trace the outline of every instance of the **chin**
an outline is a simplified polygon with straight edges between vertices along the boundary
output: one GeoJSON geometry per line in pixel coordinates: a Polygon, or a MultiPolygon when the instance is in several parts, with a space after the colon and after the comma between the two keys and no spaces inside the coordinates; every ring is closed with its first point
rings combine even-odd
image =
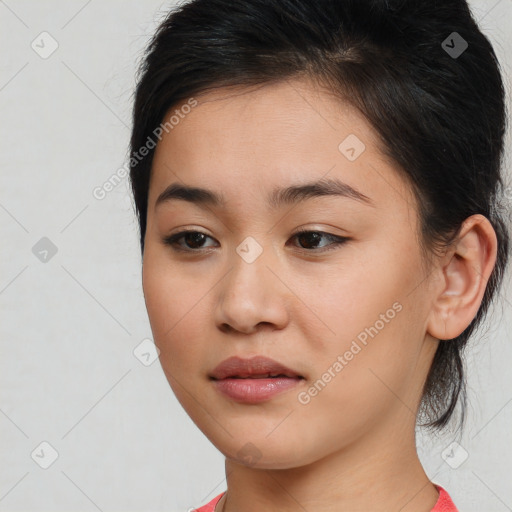
{"type": "Polygon", "coordinates": [[[295,445],[287,445],[276,438],[278,446],[263,437],[261,440],[253,437],[253,441],[239,442],[231,438],[222,446],[216,444],[217,449],[222,452],[225,457],[235,463],[245,467],[265,470],[268,469],[288,469],[298,467],[315,461],[317,457],[312,456],[310,461],[305,460],[295,445]]]}

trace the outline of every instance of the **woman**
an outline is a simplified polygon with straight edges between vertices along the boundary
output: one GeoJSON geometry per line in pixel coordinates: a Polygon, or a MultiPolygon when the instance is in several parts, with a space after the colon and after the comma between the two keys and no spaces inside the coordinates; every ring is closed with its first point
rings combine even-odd
{"type": "Polygon", "coordinates": [[[226,458],[227,490],[197,510],[204,512],[394,510],[403,512],[457,510],[447,491],[427,477],[415,450],[415,424],[438,430],[449,424],[459,399],[464,411],[464,376],[461,355],[471,333],[482,320],[500,286],[508,256],[509,240],[499,205],[505,116],[503,84],[493,48],[478,28],[465,1],[317,0],[192,0],[169,14],[159,27],[147,51],[136,92],[132,138],[131,182],[140,225],[144,296],[164,374],[185,411],[226,458]]]}

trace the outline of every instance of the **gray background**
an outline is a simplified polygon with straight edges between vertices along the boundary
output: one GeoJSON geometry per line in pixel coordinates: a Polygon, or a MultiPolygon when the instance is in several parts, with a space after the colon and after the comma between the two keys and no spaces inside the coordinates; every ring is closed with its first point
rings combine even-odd
{"type": "MultiPolygon", "coordinates": [[[[92,193],[126,162],[135,71],[143,47],[171,3],[110,0],[40,1],[0,0],[1,73],[0,78],[0,183],[1,259],[0,290],[1,360],[0,433],[3,460],[0,466],[0,511],[182,511],[205,503],[226,488],[223,457],[190,420],[173,395],[158,363],[147,356],[137,358],[132,351],[151,334],[142,294],[137,227],[126,178],[100,201],[92,193]],[[59,455],[46,470],[41,467],[52,462],[52,449],[40,443],[48,442],[59,455]],[[50,50],[58,43],[56,51],[45,59],[39,55],[50,50]]],[[[462,512],[500,512],[512,509],[511,374],[512,291],[510,284],[503,291],[478,343],[472,344],[468,359],[470,404],[468,426],[461,440],[450,433],[432,439],[419,434],[419,450],[429,478],[447,488],[462,512]],[[460,443],[450,465],[441,456],[454,440],[460,443]]],[[[510,80],[512,64],[512,0],[479,0],[470,3],[485,33],[492,39],[505,71],[510,104],[510,80]]],[[[507,198],[512,201],[512,186],[509,175],[507,198]]]]}

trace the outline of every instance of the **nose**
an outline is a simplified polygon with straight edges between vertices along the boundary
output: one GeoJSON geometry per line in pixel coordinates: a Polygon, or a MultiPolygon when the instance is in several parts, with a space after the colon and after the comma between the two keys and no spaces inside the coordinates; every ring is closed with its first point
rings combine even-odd
{"type": "Polygon", "coordinates": [[[215,313],[215,318],[218,328],[224,332],[236,331],[241,333],[250,334],[262,329],[277,330],[283,328],[288,323],[289,306],[292,293],[281,281],[276,264],[272,264],[272,258],[266,256],[271,252],[268,248],[255,260],[249,263],[235,251],[230,261],[232,265],[231,269],[219,285],[219,292],[215,313]]]}

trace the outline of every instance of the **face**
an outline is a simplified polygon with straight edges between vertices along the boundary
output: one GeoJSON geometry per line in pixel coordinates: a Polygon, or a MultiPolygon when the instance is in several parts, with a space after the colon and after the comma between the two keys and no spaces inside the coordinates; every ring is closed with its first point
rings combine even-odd
{"type": "Polygon", "coordinates": [[[413,429],[421,388],[437,345],[425,331],[432,300],[418,242],[418,216],[412,191],[393,165],[383,157],[375,131],[356,110],[307,82],[295,81],[248,89],[221,89],[196,98],[198,102],[158,143],[151,173],[143,265],[143,288],[152,331],[165,375],[184,410],[217,448],[229,458],[264,468],[288,468],[306,465],[341,449],[393,441],[413,429]],[[225,396],[209,376],[218,364],[232,356],[248,358],[258,355],[269,357],[302,376],[281,392],[253,403],[225,396]],[[205,189],[221,197],[222,203],[192,200],[190,195],[157,200],[171,184],[205,189]],[[280,195],[280,190],[319,182],[339,185],[335,191],[313,194],[314,187],[280,195]],[[194,233],[172,238],[183,230],[194,233]]]}

